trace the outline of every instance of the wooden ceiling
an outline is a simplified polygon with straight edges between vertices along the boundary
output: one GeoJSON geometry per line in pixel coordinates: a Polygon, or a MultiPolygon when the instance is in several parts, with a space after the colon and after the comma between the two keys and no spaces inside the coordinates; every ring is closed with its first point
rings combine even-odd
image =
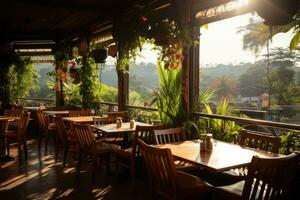
{"type": "Polygon", "coordinates": [[[1,0],[0,9],[0,41],[8,41],[12,43],[17,44],[25,48],[37,47],[41,45],[43,49],[46,46],[52,47],[58,41],[67,38],[75,38],[82,34],[100,33],[112,29],[112,19],[139,9],[147,5],[153,8],[155,8],[178,1],[191,1],[199,8],[203,8],[233,0],[1,0]]]}
{"type": "MultiPolygon", "coordinates": [[[[72,34],[88,31],[90,27],[100,23],[106,22],[111,20],[113,16],[118,14],[138,5],[135,0],[1,0],[0,12],[1,36],[11,40],[30,40],[34,39],[43,40],[54,40],[66,37],[72,34]]],[[[145,3],[148,1],[144,0],[139,3],[145,3]]]]}

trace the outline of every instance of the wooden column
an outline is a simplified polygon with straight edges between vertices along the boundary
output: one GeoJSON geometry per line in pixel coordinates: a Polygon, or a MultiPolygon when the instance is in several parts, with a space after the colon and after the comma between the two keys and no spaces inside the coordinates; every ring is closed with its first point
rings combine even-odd
{"type": "MultiPolygon", "coordinates": [[[[183,54],[184,58],[182,68],[182,98],[183,108],[185,109],[186,113],[191,114],[196,106],[199,95],[199,45],[197,44],[193,46],[184,49],[183,54]]],[[[182,24],[187,27],[192,35],[192,41],[199,41],[199,36],[200,26],[194,26],[194,16],[191,1],[187,0],[176,0],[176,4],[182,24]]]]}
{"type": "MultiPolygon", "coordinates": [[[[200,66],[199,51],[199,44],[196,44],[189,49],[189,61],[190,59],[189,65],[190,63],[189,72],[189,111],[193,111],[197,110],[198,106],[199,90],[199,83],[200,69],[199,64],[200,66]]],[[[193,41],[197,41],[199,42],[200,31],[200,27],[198,26],[194,26],[192,27],[193,41]]]]}
{"type": "Polygon", "coordinates": [[[1,107],[0,114],[3,114],[4,110],[9,107],[10,99],[9,84],[9,80],[7,76],[9,70],[10,62],[9,50],[10,48],[9,43],[6,41],[0,41],[0,84],[0,100],[1,104],[0,109],[1,107]]]}
{"type": "MultiPolygon", "coordinates": [[[[126,110],[126,105],[128,104],[129,96],[129,73],[121,71],[122,70],[117,70],[118,80],[118,109],[119,111],[123,111],[126,110]]],[[[128,65],[127,68],[128,70],[128,65]]]]}

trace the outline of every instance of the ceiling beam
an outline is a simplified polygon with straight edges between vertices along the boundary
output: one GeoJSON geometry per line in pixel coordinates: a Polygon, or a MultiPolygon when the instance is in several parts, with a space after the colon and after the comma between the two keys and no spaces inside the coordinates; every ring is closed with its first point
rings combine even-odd
{"type": "Polygon", "coordinates": [[[63,9],[71,11],[84,12],[88,12],[97,14],[99,16],[105,17],[110,16],[111,10],[107,9],[105,9],[99,5],[95,5],[79,4],[68,2],[66,2],[62,0],[60,1],[46,0],[40,1],[42,0],[25,0],[27,1],[21,0],[14,0],[18,3],[28,6],[34,6],[45,7],[45,9],[49,8],[50,7],[58,9],[63,9]]]}

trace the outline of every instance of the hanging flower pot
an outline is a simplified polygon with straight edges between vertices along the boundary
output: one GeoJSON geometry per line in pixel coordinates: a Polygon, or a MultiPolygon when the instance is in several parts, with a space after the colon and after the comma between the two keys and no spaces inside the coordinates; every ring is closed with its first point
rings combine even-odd
{"type": "Polygon", "coordinates": [[[107,49],[103,48],[101,49],[95,49],[91,52],[91,56],[92,56],[96,64],[97,63],[105,63],[105,61],[107,57],[108,53],[107,49]]]}
{"type": "Polygon", "coordinates": [[[253,0],[253,5],[259,16],[263,18],[265,20],[265,24],[268,25],[284,25],[289,23],[294,20],[293,19],[299,8],[299,0],[255,0],[254,2],[253,0]]]}

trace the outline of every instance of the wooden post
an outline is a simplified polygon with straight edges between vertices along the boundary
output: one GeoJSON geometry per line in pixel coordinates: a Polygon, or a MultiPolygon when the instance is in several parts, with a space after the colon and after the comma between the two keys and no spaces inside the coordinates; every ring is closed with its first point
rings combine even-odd
{"type": "MultiPolygon", "coordinates": [[[[189,57],[190,61],[189,74],[189,107],[190,111],[194,111],[198,109],[199,88],[199,83],[200,69],[199,64],[200,66],[199,51],[199,44],[196,44],[189,49],[189,57]]],[[[193,41],[197,41],[199,42],[200,31],[200,27],[196,25],[195,27],[192,23],[193,27],[192,28],[192,37],[193,41]]]]}
{"type": "MultiPolygon", "coordinates": [[[[196,106],[199,95],[199,45],[195,45],[191,47],[186,47],[183,51],[183,55],[184,57],[182,65],[182,101],[183,107],[188,115],[192,114],[196,106]]],[[[176,0],[177,12],[178,10],[180,18],[182,24],[190,29],[189,31],[192,33],[192,41],[199,41],[200,27],[194,25],[194,15],[192,7],[191,1],[187,0],[176,0]]]]}
{"type": "Polygon", "coordinates": [[[0,41],[0,84],[0,103],[1,101],[0,110],[0,114],[3,114],[4,110],[9,107],[10,99],[9,84],[9,80],[7,76],[8,74],[10,62],[9,49],[10,47],[8,42],[6,41],[0,41]]]}
{"type": "MultiPolygon", "coordinates": [[[[123,111],[126,110],[126,105],[128,104],[129,96],[129,73],[127,72],[123,72],[122,70],[118,70],[117,68],[118,82],[118,109],[119,111],[123,111]]],[[[128,71],[128,67],[127,65],[127,69],[128,71]]]]}

